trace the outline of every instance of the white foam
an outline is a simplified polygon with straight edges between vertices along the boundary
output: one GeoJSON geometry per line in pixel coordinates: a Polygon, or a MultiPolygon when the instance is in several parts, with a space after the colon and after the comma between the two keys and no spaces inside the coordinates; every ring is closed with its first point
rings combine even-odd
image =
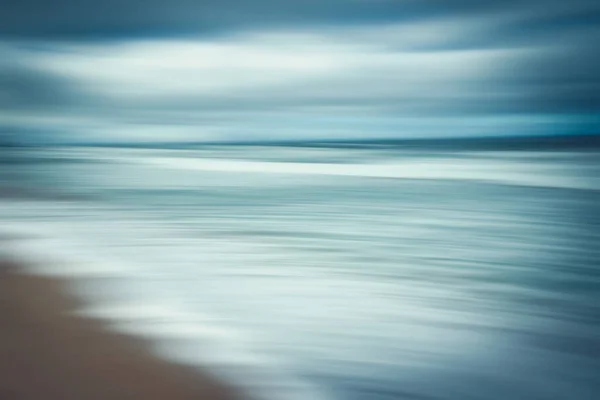
{"type": "Polygon", "coordinates": [[[75,311],[75,314],[101,319],[114,331],[133,335],[150,340],[156,353],[163,358],[202,369],[206,368],[257,400],[331,400],[330,396],[308,382],[296,377],[285,361],[262,354],[248,333],[222,325],[212,316],[186,311],[182,305],[156,300],[152,293],[140,294],[117,301],[107,293],[91,293],[86,286],[86,282],[93,282],[99,277],[113,279],[110,284],[128,285],[135,282],[139,268],[99,257],[89,250],[82,239],[74,240],[58,227],[47,224],[12,222],[3,226],[1,231],[20,239],[11,240],[11,246],[4,246],[1,255],[14,257],[25,262],[27,271],[37,274],[70,279],[73,283],[72,290],[82,295],[88,304],[75,311]]]}
{"type": "Polygon", "coordinates": [[[214,159],[197,159],[174,157],[136,157],[126,161],[162,167],[188,170],[290,174],[326,175],[339,176],[408,179],[438,179],[475,180],[517,185],[598,190],[600,186],[600,179],[588,177],[584,179],[567,171],[547,171],[546,169],[554,166],[534,166],[526,160],[510,163],[494,160],[478,160],[428,159],[422,158],[418,160],[410,159],[400,162],[396,161],[384,163],[358,164],[272,162],[214,159]]]}

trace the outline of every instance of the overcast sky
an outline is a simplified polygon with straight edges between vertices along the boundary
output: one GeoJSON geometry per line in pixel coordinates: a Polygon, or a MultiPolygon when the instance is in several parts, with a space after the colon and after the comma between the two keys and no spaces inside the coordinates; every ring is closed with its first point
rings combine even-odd
{"type": "Polygon", "coordinates": [[[319,0],[52,0],[0,0],[0,130],[30,138],[91,141],[231,140],[368,137],[433,137],[562,133],[596,133],[600,105],[600,3],[596,0],[319,0]]]}

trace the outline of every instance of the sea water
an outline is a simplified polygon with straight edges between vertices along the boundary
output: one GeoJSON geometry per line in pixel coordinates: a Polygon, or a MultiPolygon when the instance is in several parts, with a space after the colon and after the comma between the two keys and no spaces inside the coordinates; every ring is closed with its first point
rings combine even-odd
{"type": "Polygon", "coordinates": [[[1,232],[16,238],[5,245],[7,253],[26,259],[36,272],[71,278],[75,292],[91,300],[78,312],[104,319],[113,329],[151,339],[158,355],[211,371],[256,398],[312,400],[396,400],[400,399],[475,400],[536,399],[589,400],[600,397],[600,153],[593,151],[408,150],[392,146],[214,146],[174,150],[134,148],[62,147],[13,150],[2,166],[2,184],[9,189],[0,204],[1,232]]]}

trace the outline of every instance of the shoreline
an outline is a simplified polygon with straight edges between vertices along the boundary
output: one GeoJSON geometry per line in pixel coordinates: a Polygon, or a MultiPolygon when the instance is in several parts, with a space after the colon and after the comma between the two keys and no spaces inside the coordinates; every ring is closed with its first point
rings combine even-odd
{"type": "Polygon", "coordinates": [[[69,294],[64,280],[30,274],[23,271],[19,263],[12,260],[0,259],[0,377],[0,399],[5,400],[181,400],[238,400],[243,397],[213,377],[195,369],[163,360],[152,354],[148,344],[141,339],[109,331],[99,320],[77,316],[73,313],[80,301],[69,294]]]}

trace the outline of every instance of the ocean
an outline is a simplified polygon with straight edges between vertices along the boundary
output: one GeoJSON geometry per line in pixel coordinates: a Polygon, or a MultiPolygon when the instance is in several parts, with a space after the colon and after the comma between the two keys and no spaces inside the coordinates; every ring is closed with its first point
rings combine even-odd
{"type": "Polygon", "coordinates": [[[281,145],[209,145],[172,149],[101,147],[36,147],[5,151],[0,183],[11,190],[0,201],[0,233],[17,238],[3,250],[28,261],[34,272],[70,278],[73,290],[90,301],[78,312],[104,319],[112,329],[150,339],[158,356],[210,371],[258,399],[307,400],[591,400],[600,397],[600,151],[592,149],[480,148],[407,148],[390,144],[309,146],[281,145]]]}

